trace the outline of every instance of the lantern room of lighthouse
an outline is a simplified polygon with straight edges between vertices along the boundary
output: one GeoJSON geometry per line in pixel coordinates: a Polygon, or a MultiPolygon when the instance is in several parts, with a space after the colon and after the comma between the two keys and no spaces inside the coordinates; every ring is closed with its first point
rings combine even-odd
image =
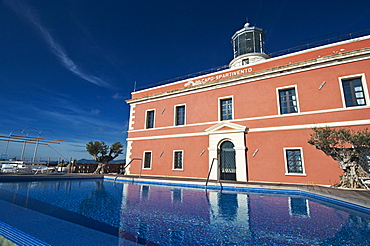
{"type": "Polygon", "coordinates": [[[246,23],[243,28],[237,31],[232,37],[232,42],[234,54],[234,59],[230,62],[229,67],[238,67],[256,63],[263,61],[270,57],[265,53],[264,41],[265,37],[265,33],[262,29],[257,27],[253,27],[248,23],[246,23]]]}

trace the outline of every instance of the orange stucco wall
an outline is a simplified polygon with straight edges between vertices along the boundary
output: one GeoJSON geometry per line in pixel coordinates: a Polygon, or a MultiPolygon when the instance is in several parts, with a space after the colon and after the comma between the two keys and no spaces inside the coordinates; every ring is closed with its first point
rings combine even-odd
{"type": "Polygon", "coordinates": [[[323,152],[318,150],[313,146],[307,143],[312,130],[308,129],[304,130],[297,130],[277,131],[257,133],[249,133],[247,137],[247,144],[249,151],[247,152],[248,160],[248,175],[249,181],[288,183],[321,184],[333,184],[337,183],[342,172],[338,167],[338,163],[330,157],[327,157],[323,152]],[[302,176],[286,175],[286,169],[284,159],[284,148],[302,147],[304,166],[306,176],[302,176]],[[258,153],[253,157],[252,155],[255,149],[259,149],[258,153]]]}
{"type": "MultiPolygon", "coordinates": [[[[186,137],[182,138],[160,139],[148,140],[134,141],[132,155],[134,157],[142,158],[144,151],[152,151],[152,165],[151,169],[142,169],[142,175],[176,176],[181,177],[196,177],[200,178],[206,176],[208,172],[208,155],[207,151],[208,142],[208,138],[204,137],[186,137]],[[173,150],[182,150],[184,161],[182,170],[173,170],[173,150]],[[200,155],[204,149],[206,151],[201,155],[200,155]]],[[[140,173],[140,162],[138,161],[131,165],[130,170],[131,173],[140,173]]]]}
{"type": "MultiPolygon", "coordinates": [[[[234,110],[234,115],[236,119],[278,115],[278,104],[276,92],[276,88],[297,85],[297,90],[300,112],[304,112],[338,108],[343,108],[340,84],[338,78],[344,76],[359,74],[364,74],[370,81],[370,76],[368,68],[370,64],[367,60],[362,61],[309,71],[259,81],[196,93],[183,96],[179,96],[164,100],[159,100],[146,103],[138,104],[135,109],[135,120],[134,129],[144,129],[145,123],[145,111],[149,109],[155,109],[155,128],[174,126],[174,105],[185,104],[187,109],[191,109],[191,113],[186,114],[186,123],[189,124],[218,121],[218,98],[223,97],[233,96],[234,110]],[[326,83],[321,90],[317,90],[324,80],[326,83]]],[[[303,121],[320,123],[320,120],[327,118],[318,114],[315,120],[313,115],[310,120],[300,117],[290,117],[286,115],[273,123],[265,122],[269,125],[274,126],[280,125],[304,123],[303,121]]],[[[344,113],[331,115],[330,117],[338,117],[338,120],[345,120],[340,116],[349,117],[344,113]]],[[[175,130],[178,133],[186,130],[179,127],[175,130]]],[[[360,112],[358,117],[363,117],[364,112],[360,112]]],[[[367,110],[366,114],[370,117],[370,113],[367,110]]],[[[356,117],[352,111],[351,117],[356,117]]],[[[171,130],[165,130],[172,134],[171,130]]],[[[259,120],[258,125],[262,123],[259,120]]],[[[150,134],[149,130],[146,134],[150,134]]]]}
{"type": "MultiPolygon", "coordinates": [[[[243,77],[211,87],[199,87],[176,94],[171,94],[156,98],[146,98],[133,102],[132,121],[128,135],[130,143],[129,158],[142,158],[144,151],[152,151],[152,168],[141,170],[142,175],[151,175],[207,178],[210,162],[208,149],[216,146],[210,146],[207,129],[221,122],[219,118],[219,98],[232,97],[234,118],[230,122],[250,129],[245,135],[246,161],[248,181],[263,182],[275,182],[330,185],[337,183],[342,172],[335,161],[307,143],[312,131],[310,127],[316,124],[330,124],[358,129],[370,128],[370,118],[369,101],[366,106],[347,108],[343,104],[343,98],[340,77],[358,75],[362,77],[363,85],[365,89],[370,87],[369,59],[358,59],[350,62],[342,63],[334,61],[329,64],[314,68],[302,69],[292,72],[287,71],[277,75],[249,80],[243,77]],[[296,87],[299,109],[299,113],[280,115],[277,91],[280,87],[296,87]],[[284,148],[302,148],[304,163],[305,175],[286,175],[284,156],[284,148]],[[175,126],[175,105],[186,105],[186,124],[182,126],[175,126]],[[183,170],[173,170],[173,150],[183,150],[184,159],[183,170]],[[145,118],[146,110],[155,110],[155,128],[145,130],[145,118]],[[251,156],[257,148],[259,151],[255,156],[251,156]],[[325,84],[320,90],[319,88],[325,80],[325,84]]],[[[253,66],[253,71],[272,68],[279,66],[353,50],[367,48],[370,44],[368,39],[358,42],[354,42],[285,57],[253,66]]],[[[133,98],[174,90],[177,85],[183,86],[182,82],[147,90],[133,94],[133,98]]],[[[140,165],[136,163],[130,167],[130,173],[140,174],[140,165]]],[[[232,131],[229,126],[222,129],[232,131]]]]}

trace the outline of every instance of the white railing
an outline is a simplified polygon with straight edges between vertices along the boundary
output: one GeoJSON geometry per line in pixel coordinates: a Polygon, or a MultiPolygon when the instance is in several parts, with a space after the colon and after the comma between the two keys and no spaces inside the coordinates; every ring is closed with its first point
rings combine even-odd
{"type": "Polygon", "coordinates": [[[142,159],[140,158],[135,158],[131,159],[129,163],[123,167],[123,168],[117,175],[114,180],[115,180],[115,182],[118,177],[119,176],[123,173],[124,174],[127,167],[135,160],[140,160],[140,171],[139,178],[141,178],[142,163],[142,159]]]}
{"type": "MultiPolygon", "coordinates": [[[[206,191],[207,190],[207,186],[209,181],[211,171],[213,167],[213,165],[215,160],[218,160],[218,158],[213,158],[209,171],[205,186],[206,191]]],[[[218,177],[217,180],[220,184],[221,188],[221,190],[223,189],[222,184],[219,179],[218,177]]]]}
{"type": "Polygon", "coordinates": [[[36,174],[40,172],[42,173],[46,172],[47,173],[51,172],[56,171],[55,167],[50,167],[46,166],[46,162],[35,162],[15,161],[0,161],[1,168],[0,169],[2,173],[32,173],[36,174]]]}

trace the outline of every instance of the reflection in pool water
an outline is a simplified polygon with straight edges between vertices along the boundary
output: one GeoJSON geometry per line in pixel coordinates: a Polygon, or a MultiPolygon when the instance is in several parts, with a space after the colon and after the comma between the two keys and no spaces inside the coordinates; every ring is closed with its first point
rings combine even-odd
{"type": "MultiPolygon", "coordinates": [[[[290,245],[315,245],[319,244],[330,245],[370,245],[370,215],[365,213],[324,203],[304,197],[291,195],[281,195],[265,193],[217,191],[198,189],[185,189],[177,187],[146,185],[90,180],[86,181],[23,182],[19,183],[0,183],[0,190],[4,193],[10,191],[13,197],[22,196],[40,202],[44,206],[56,206],[74,213],[82,214],[81,218],[91,218],[108,226],[117,228],[117,236],[144,244],[175,245],[269,245],[273,244],[290,245]]],[[[79,219],[78,223],[85,226],[90,226],[79,219]]]]}

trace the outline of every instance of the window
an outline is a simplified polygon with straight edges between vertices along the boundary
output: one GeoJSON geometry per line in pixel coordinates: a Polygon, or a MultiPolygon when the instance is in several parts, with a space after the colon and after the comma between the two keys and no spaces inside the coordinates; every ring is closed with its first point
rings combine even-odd
{"type": "Polygon", "coordinates": [[[287,89],[282,89],[278,90],[279,102],[280,110],[280,114],[298,113],[297,97],[296,94],[296,89],[294,88],[289,88],[287,89]]]}
{"type": "Polygon", "coordinates": [[[366,172],[370,173],[370,150],[368,149],[364,149],[360,151],[359,162],[359,163],[366,172]]]}
{"type": "Polygon", "coordinates": [[[183,169],[183,151],[174,151],[174,169],[183,169]]]}
{"type": "Polygon", "coordinates": [[[233,119],[233,113],[232,98],[227,98],[229,99],[221,99],[220,102],[220,115],[221,120],[228,120],[233,119]]]}
{"type": "Polygon", "coordinates": [[[182,189],[180,189],[174,188],[172,191],[172,201],[177,202],[182,202],[182,189]]]}
{"type": "Polygon", "coordinates": [[[286,170],[287,174],[305,174],[304,171],[303,162],[302,153],[301,149],[285,149],[285,154],[286,170]]]}
{"type": "Polygon", "coordinates": [[[176,106],[175,109],[175,125],[185,125],[185,105],[179,105],[181,106],[176,106]]]}
{"type": "Polygon", "coordinates": [[[147,111],[146,112],[146,127],[147,129],[152,128],[154,128],[154,117],[155,111],[153,110],[149,110],[147,111]]]}
{"type": "Polygon", "coordinates": [[[249,62],[249,58],[244,59],[242,61],[242,65],[247,65],[251,62],[249,62]]]}
{"type": "Polygon", "coordinates": [[[150,169],[151,167],[152,152],[144,152],[144,163],[143,168],[147,168],[150,169]]]}
{"type": "Polygon", "coordinates": [[[145,185],[144,184],[141,188],[141,198],[146,199],[148,199],[149,198],[150,188],[149,186],[145,185]]]}
{"type": "Polygon", "coordinates": [[[344,98],[345,103],[346,107],[350,107],[357,106],[366,105],[365,95],[363,86],[361,78],[353,78],[351,79],[346,79],[342,80],[342,86],[344,98]]]}
{"type": "Polygon", "coordinates": [[[291,216],[308,217],[310,216],[310,212],[308,203],[307,199],[302,198],[290,197],[289,198],[289,207],[290,211],[289,211],[291,216]]]}

